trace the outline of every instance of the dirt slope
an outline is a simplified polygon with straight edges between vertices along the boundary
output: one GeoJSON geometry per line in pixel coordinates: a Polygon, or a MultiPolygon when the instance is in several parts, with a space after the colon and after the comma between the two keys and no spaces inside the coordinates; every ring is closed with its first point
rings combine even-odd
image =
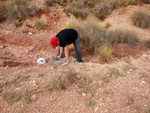
{"type": "MultiPolygon", "coordinates": [[[[54,36],[62,27],[63,29],[63,24],[69,19],[63,11],[63,7],[57,6],[57,8],[51,9],[49,13],[47,12],[42,12],[40,16],[45,15],[48,19],[48,26],[46,30],[42,31],[36,31],[34,28],[32,19],[26,20],[25,25],[28,28],[26,24],[30,24],[31,28],[27,33],[34,31],[34,35],[30,36],[23,34],[20,28],[15,28],[12,23],[7,23],[7,22],[0,24],[0,113],[63,113],[77,113],[75,112],[84,113],[119,113],[149,113],[150,111],[150,51],[146,51],[138,52],[137,59],[132,58],[125,58],[114,60],[112,63],[108,64],[92,63],[98,61],[98,56],[92,56],[91,62],[86,62],[91,55],[83,54],[84,63],[71,63],[67,66],[63,67],[51,65],[52,56],[56,56],[57,50],[53,50],[49,44],[50,38],[54,36]],[[63,78],[66,77],[66,72],[70,71],[70,68],[75,70],[75,71],[79,77],[85,76],[91,80],[89,83],[83,80],[85,87],[80,88],[76,82],[72,84],[67,84],[65,90],[55,90],[48,92],[44,90],[45,86],[51,79],[59,76],[63,78]],[[12,105],[8,105],[8,103],[3,99],[6,92],[15,92],[20,94],[22,98],[16,102],[12,105]],[[34,94],[34,100],[29,103],[25,103],[23,96],[27,89],[39,91],[34,94]],[[39,57],[42,57],[46,59],[47,63],[43,65],[38,65],[36,62],[39,57]],[[24,77],[24,76],[29,78],[25,79],[20,80],[17,84],[8,81],[12,81],[19,76],[24,77]]],[[[149,33],[150,29],[140,29],[133,26],[129,20],[129,17],[131,9],[134,9],[139,7],[148,10],[150,5],[146,5],[142,6],[134,6],[123,9],[116,10],[103,22],[110,22],[113,28],[114,26],[127,28],[128,29],[134,29],[138,30],[139,35],[143,37],[144,39],[149,38],[150,34],[149,33]]],[[[86,53],[83,47],[82,52],[86,53]]]]}

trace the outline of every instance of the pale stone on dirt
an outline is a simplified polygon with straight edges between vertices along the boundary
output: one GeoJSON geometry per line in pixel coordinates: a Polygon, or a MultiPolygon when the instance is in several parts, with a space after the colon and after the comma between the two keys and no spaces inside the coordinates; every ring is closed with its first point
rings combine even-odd
{"type": "Polygon", "coordinates": [[[31,100],[33,100],[33,101],[37,99],[37,97],[35,93],[33,96],[32,94],[31,100]]]}

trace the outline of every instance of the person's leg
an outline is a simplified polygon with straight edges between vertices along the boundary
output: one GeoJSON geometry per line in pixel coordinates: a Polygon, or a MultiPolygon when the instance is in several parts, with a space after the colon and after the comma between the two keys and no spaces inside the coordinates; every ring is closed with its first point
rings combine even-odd
{"type": "Polygon", "coordinates": [[[82,62],[81,56],[82,58],[81,53],[79,43],[79,39],[80,38],[76,39],[74,43],[73,43],[75,48],[76,56],[76,58],[78,62],[82,62]]]}

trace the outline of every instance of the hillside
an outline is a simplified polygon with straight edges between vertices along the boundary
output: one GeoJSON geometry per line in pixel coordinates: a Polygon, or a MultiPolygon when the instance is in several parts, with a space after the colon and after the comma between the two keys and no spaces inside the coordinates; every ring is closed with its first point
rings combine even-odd
{"type": "MultiPolygon", "coordinates": [[[[150,113],[150,50],[144,46],[132,46],[128,44],[118,44],[113,46],[114,52],[114,58],[108,62],[103,62],[97,54],[91,54],[83,44],[80,45],[81,47],[83,63],[73,62],[66,66],[62,67],[59,65],[53,65],[52,58],[56,56],[57,50],[52,49],[50,43],[50,39],[56,35],[65,26],[66,22],[75,17],[71,13],[69,16],[64,11],[64,7],[56,3],[56,4],[46,10],[40,10],[36,16],[25,19],[20,27],[15,27],[14,22],[12,21],[5,21],[0,23],[0,112],[3,113],[74,113],[78,112],[81,113],[150,113]],[[40,19],[42,18],[46,18],[47,22],[46,28],[42,30],[38,30],[34,25],[35,19],[40,19]],[[41,65],[37,63],[38,58],[46,58],[46,63],[41,65]]],[[[116,28],[120,29],[135,30],[142,42],[150,38],[150,28],[140,28],[133,25],[130,19],[132,12],[137,9],[141,9],[147,11],[149,14],[150,4],[144,4],[142,5],[131,5],[113,10],[111,14],[103,21],[101,21],[101,25],[104,26],[108,23],[111,25],[108,29],[112,30],[116,28]]],[[[31,4],[38,4],[39,7],[45,7],[41,4],[41,0],[35,1],[31,0],[31,4]]],[[[75,57],[74,49],[71,44],[69,51],[71,56],[75,57]]],[[[1,2],[5,4],[5,1],[1,2]]]]}

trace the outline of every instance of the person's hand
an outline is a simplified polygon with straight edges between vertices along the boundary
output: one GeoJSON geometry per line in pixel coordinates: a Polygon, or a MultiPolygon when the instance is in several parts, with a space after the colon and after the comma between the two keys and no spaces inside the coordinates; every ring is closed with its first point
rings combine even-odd
{"type": "Polygon", "coordinates": [[[69,62],[66,62],[61,65],[61,66],[65,66],[69,64],[69,62]]]}
{"type": "Polygon", "coordinates": [[[58,57],[57,55],[57,59],[60,59],[61,58],[60,54],[58,57]]]}

